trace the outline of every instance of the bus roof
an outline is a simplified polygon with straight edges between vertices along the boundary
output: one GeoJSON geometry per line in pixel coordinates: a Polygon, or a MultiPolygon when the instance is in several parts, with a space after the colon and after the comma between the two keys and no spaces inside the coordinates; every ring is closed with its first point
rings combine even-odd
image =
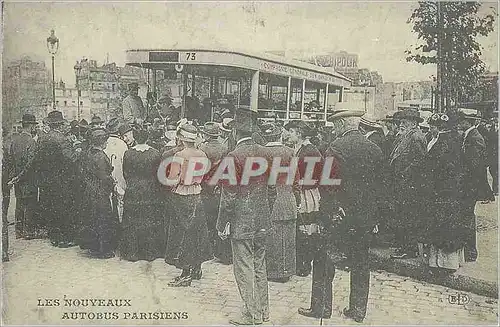
{"type": "Polygon", "coordinates": [[[254,70],[277,75],[288,76],[299,79],[338,86],[347,87],[351,86],[351,80],[345,76],[336,72],[332,69],[329,69],[308,63],[269,54],[260,54],[231,50],[220,50],[197,48],[184,48],[180,49],[131,49],[126,51],[126,64],[132,66],[155,69],[164,69],[172,64],[187,65],[222,66],[254,70]]]}

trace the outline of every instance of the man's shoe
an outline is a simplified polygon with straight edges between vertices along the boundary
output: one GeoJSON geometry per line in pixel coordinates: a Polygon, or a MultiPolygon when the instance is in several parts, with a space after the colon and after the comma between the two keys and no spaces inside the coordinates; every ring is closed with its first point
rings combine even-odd
{"type": "Polygon", "coordinates": [[[310,308],[299,308],[298,311],[299,314],[303,316],[321,319],[319,318],[328,319],[331,317],[331,312],[329,313],[326,312],[322,314],[320,312],[316,312],[316,311],[310,308]]]}
{"type": "Polygon", "coordinates": [[[191,272],[191,278],[195,280],[200,280],[202,276],[202,272],[201,268],[197,269],[193,269],[191,272]]]}
{"type": "Polygon", "coordinates": [[[168,286],[173,287],[187,287],[191,285],[192,279],[190,276],[186,276],[188,277],[183,277],[176,280],[172,281],[168,283],[168,286]]]}
{"type": "Polygon", "coordinates": [[[344,308],[343,311],[343,315],[348,318],[353,320],[358,323],[362,323],[364,319],[360,317],[355,315],[353,311],[347,308],[344,308]]]}

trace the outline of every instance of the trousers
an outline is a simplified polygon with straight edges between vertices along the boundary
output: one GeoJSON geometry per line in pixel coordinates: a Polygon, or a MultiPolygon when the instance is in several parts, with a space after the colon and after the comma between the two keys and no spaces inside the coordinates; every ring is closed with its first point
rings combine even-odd
{"type": "Polygon", "coordinates": [[[233,256],[233,266],[234,274],[240,295],[244,303],[244,311],[241,313],[255,322],[262,322],[263,317],[269,317],[269,304],[268,285],[266,269],[265,254],[265,250],[266,240],[264,236],[259,238],[239,240],[240,239],[231,239],[232,252],[233,256]]]}
{"type": "Polygon", "coordinates": [[[461,199],[462,207],[462,213],[466,219],[467,229],[465,249],[464,257],[466,262],[475,261],[478,256],[477,244],[476,225],[476,220],[475,209],[476,199],[473,197],[465,197],[461,199]]]}
{"type": "MultiPolygon", "coordinates": [[[[349,310],[357,317],[364,319],[367,309],[370,281],[369,254],[369,240],[362,237],[355,237],[350,243],[347,254],[350,264],[350,283],[349,310]]],[[[333,298],[332,289],[332,284],[335,274],[336,267],[328,256],[327,246],[319,246],[313,261],[313,275],[311,299],[311,309],[316,313],[326,315],[331,315],[333,298]]],[[[325,243],[317,242],[321,244],[325,243]]]]}

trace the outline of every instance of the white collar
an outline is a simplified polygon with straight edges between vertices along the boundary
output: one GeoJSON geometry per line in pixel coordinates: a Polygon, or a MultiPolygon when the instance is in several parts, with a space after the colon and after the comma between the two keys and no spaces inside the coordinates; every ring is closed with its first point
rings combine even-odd
{"type": "Polygon", "coordinates": [[[145,144],[138,144],[131,148],[133,149],[140,152],[144,152],[152,148],[149,145],[145,144]]]}
{"type": "Polygon", "coordinates": [[[240,144],[242,142],[247,140],[251,140],[253,138],[251,137],[246,137],[242,138],[236,142],[236,145],[240,144]]]}
{"type": "Polygon", "coordinates": [[[272,141],[274,142],[269,142],[264,145],[269,147],[272,146],[279,146],[283,145],[282,142],[278,141],[272,141]]]}

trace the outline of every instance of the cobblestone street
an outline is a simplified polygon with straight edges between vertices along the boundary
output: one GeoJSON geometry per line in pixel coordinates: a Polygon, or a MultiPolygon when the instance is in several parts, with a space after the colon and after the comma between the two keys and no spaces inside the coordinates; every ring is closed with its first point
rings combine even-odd
{"type": "MultiPolygon", "coordinates": [[[[210,262],[203,264],[204,275],[200,281],[194,281],[191,288],[170,288],[166,284],[180,272],[160,260],[149,263],[143,261],[134,263],[122,261],[117,258],[106,260],[88,259],[79,248],[60,249],[52,248],[47,240],[35,240],[31,241],[15,240],[11,243],[13,254],[10,262],[4,264],[4,309],[3,314],[4,324],[165,324],[203,325],[227,324],[229,319],[238,314],[241,303],[232,272],[232,267],[210,262]],[[65,299],[130,299],[131,307],[64,307],[65,299]],[[156,312],[154,311],[188,312],[188,320],[167,320],[129,319],[124,319],[123,313],[156,312]],[[65,312],[119,312],[118,320],[106,320],[88,319],[71,320],[63,319],[65,312]],[[60,306],[38,306],[38,299],[59,299],[60,306]]],[[[496,324],[498,316],[497,300],[464,292],[471,300],[465,305],[449,304],[448,297],[459,293],[454,290],[383,272],[372,272],[369,306],[365,324],[420,324],[424,325],[447,324],[496,324]]],[[[293,277],[291,281],[284,284],[270,283],[271,321],[267,324],[282,325],[317,325],[321,321],[297,315],[297,307],[309,305],[311,277],[293,277]]],[[[347,305],[349,277],[348,272],[338,271],[334,283],[334,312],[331,319],[322,321],[324,325],[357,324],[341,317],[340,312],[347,305]]]]}

